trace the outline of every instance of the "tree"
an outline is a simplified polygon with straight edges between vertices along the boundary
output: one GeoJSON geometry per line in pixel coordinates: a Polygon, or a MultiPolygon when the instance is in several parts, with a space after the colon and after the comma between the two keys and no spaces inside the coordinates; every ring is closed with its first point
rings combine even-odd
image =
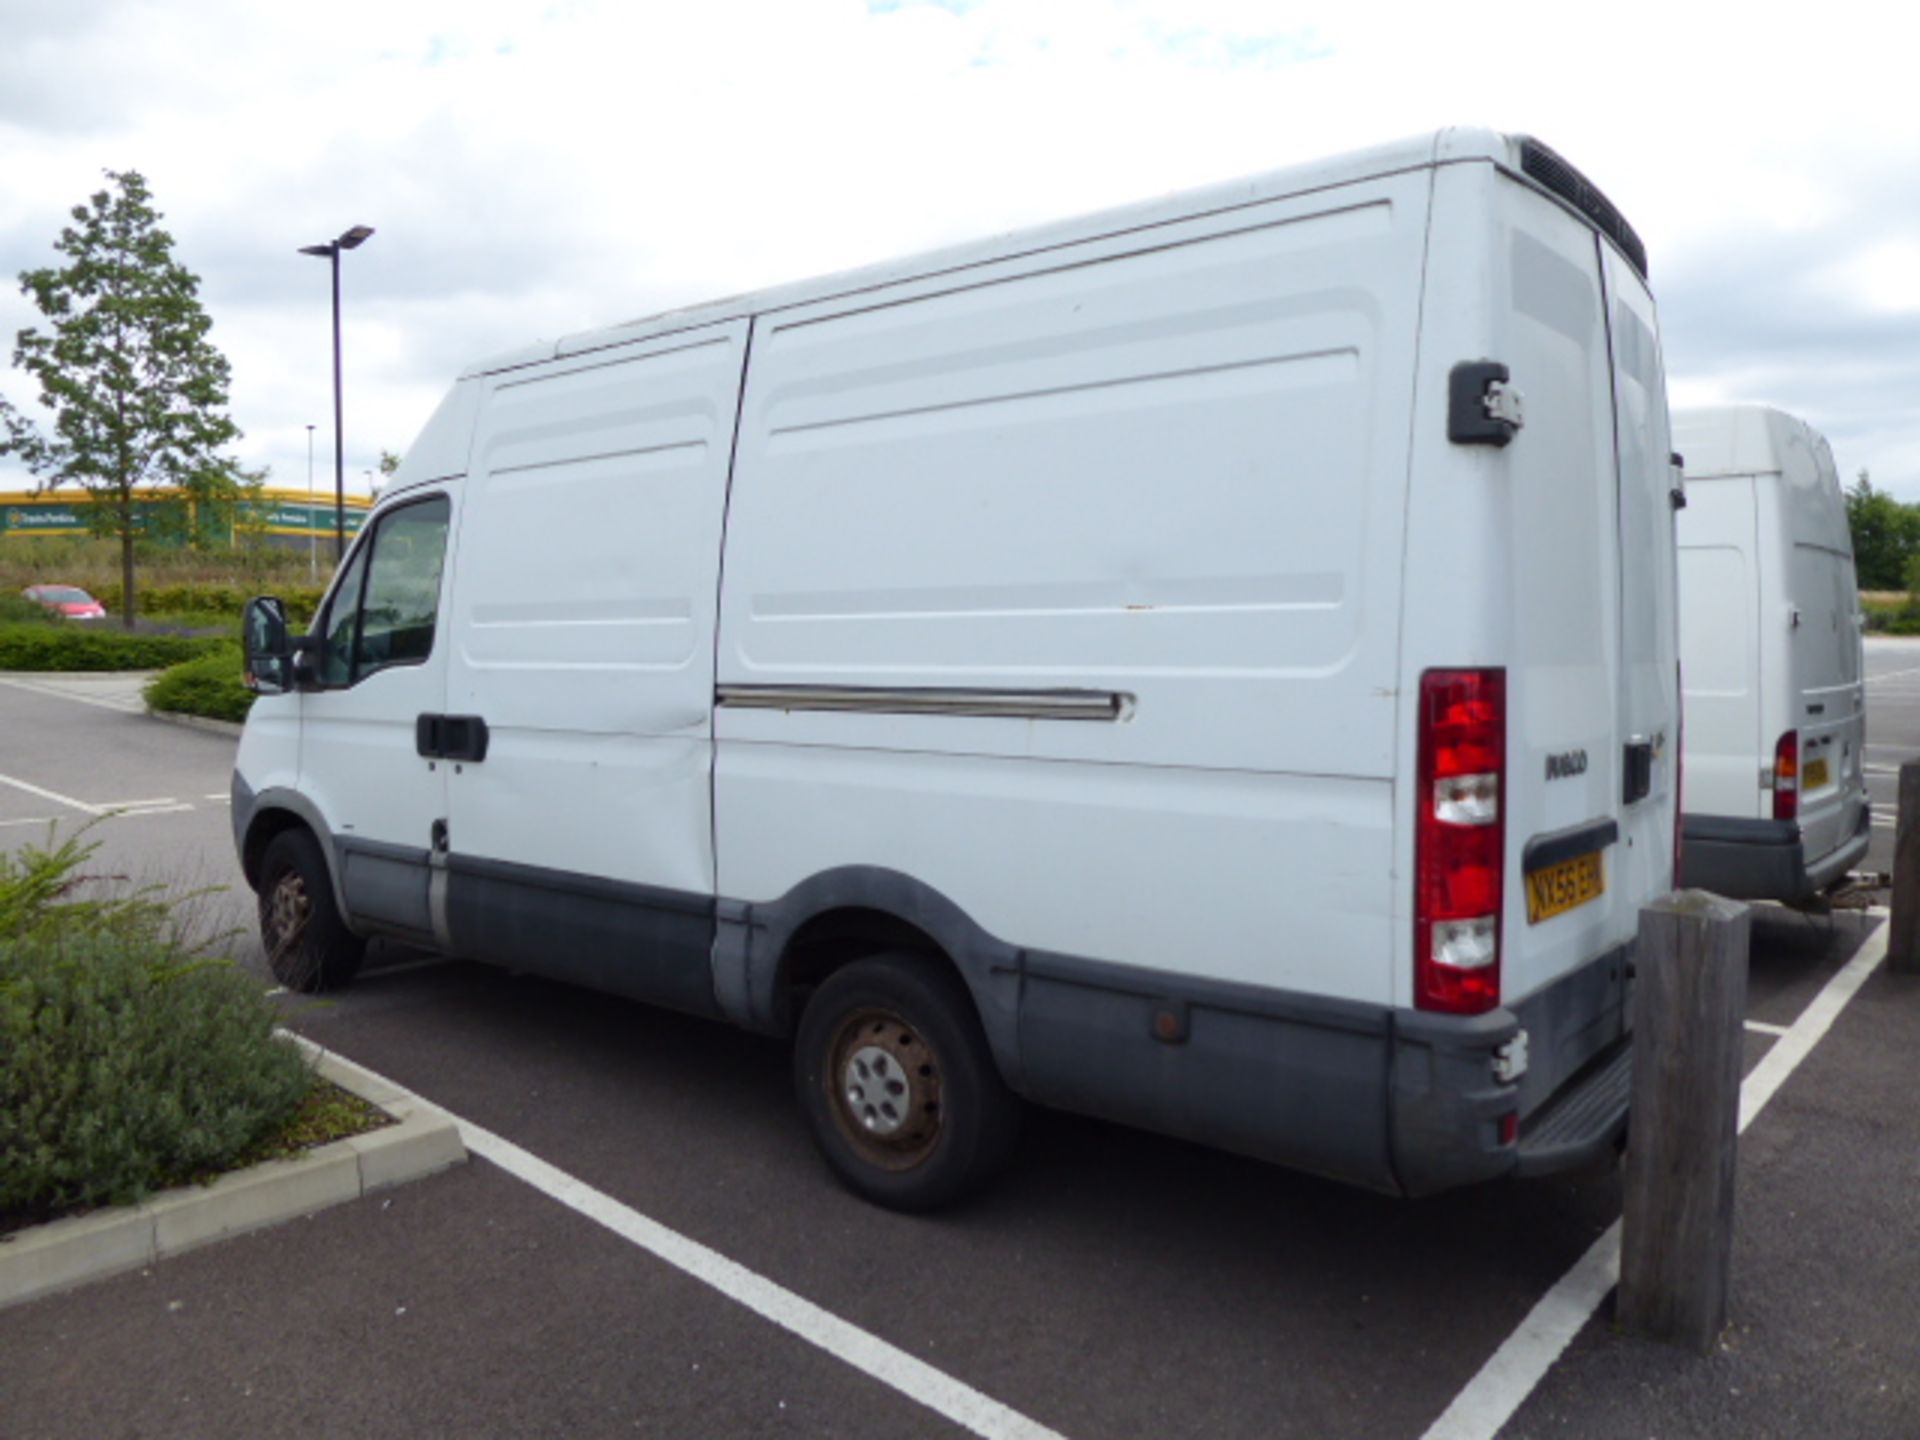
{"type": "Polygon", "coordinates": [[[0,455],[14,454],[50,488],[76,483],[89,493],[92,527],[121,541],[123,622],[131,629],[135,612],[134,542],[139,529],[134,497],[139,486],[174,485],[191,494],[233,487],[234,463],[217,452],[241,434],[226,413],[230,366],[207,338],[212,323],[197,298],[199,279],[173,258],[173,238],[162,228],[144,178],[136,171],[105,172],[110,185],[70,212],[73,222],[53,245],[66,264],[21,273],[21,288],[49,323],[47,332],[30,327],[18,333],[12,362],[37,382],[40,403],[54,414],[47,432],[0,396],[0,455]]]}
{"type": "Polygon", "coordinates": [[[1898,502],[1892,496],[1873,487],[1868,470],[1862,469],[1846,496],[1846,510],[1853,545],[1858,583],[1863,590],[1895,591],[1905,587],[1909,559],[1920,553],[1920,509],[1898,502]]]}

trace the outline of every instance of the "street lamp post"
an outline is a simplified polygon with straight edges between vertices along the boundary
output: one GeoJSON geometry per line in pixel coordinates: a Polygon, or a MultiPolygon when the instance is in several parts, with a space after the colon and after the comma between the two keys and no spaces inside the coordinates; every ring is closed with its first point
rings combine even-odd
{"type": "Polygon", "coordinates": [[[372,227],[357,224],[332,241],[300,248],[299,253],[326,258],[330,260],[332,288],[333,377],[335,432],[336,510],[336,564],[343,559],[345,550],[344,507],[343,416],[340,299],[340,253],[356,248],[374,233],[372,227]]]}

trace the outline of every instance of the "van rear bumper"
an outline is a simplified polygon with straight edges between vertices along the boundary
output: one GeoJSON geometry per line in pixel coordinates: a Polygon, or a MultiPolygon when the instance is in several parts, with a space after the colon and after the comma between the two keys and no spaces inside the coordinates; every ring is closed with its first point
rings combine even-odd
{"type": "Polygon", "coordinates": [[[1805,900],[1844,876],[1865,854],[1870,841],[1870,809],[1863,807],[1858,833],[1833,851],[1809,865],[1798,826],[1793,822],[1691,814],[1683,815],[1680,887],[1703,889],[1732,899],[1770,899],[1791,902],[1805,900]]]}
{"type": "Polygon", "coordinates": [[[1512,1174],[1530,1176],[1581,1167],[1612,1152],[1626,1127],[1629,1058],[1627,987],[1633,946],[1630,942],[1597,958],[1509,1008],[1470,1018],[1401,1010],[1395,1013],[1390,1105],[1396,1178],[1403,1194],[1419,1196],[1512,1174]],[[1518,1082],[1500,1082],[1495,1071],[1498,1056],[1524,1031],[1529,1061],[1518,1082]],[[1509,1114],[1518,1117],[1518,1142],[1500,1143],[1501,1122],[1509,1114]]]}
{"type": "MultiPolygon", "coordinates": [[[[1482,1015],[1458,1016],[1378,1006],[1035,951],[1015,952],[1020,981],[1016,1033],[1005,1047],[1019,1062],[1006,1078],[1018,1092],[1040,1103],[1166,1133],[1393,1194],[1418,1197],[1511,1175],[1575,1167],[1610,1147],[1624,1125],[1624,1104],[1594,1074],[1623,1041],[1632,941],[1607,951],[1520,1000],[1482,1015]],[[1511,1116],[1520,1134],[1502,1143],[1503,1123],[1511,1116]],[[1526,1064],[1519,1075],[1517,1061],[1524,1031],[1526,1064]]],[[[990,1031],[1001,1015],[987,1002],[980,1009],[990,1031]]]]}

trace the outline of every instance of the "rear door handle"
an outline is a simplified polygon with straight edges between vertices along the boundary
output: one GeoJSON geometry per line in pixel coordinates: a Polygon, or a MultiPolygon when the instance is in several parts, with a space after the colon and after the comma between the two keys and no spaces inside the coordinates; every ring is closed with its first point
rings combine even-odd
{"type": "Polygon", "coordinates": [[[1653,754],[1653,742],[1635,737],[1624,746],[1622,802],[1626,804],[1635,803],[1650,794],[1652,786],[1653,754]]]}

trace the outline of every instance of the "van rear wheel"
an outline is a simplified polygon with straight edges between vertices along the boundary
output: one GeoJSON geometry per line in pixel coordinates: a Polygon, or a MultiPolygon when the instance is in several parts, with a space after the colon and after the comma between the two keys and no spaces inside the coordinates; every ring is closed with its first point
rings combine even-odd
{"type": "Polygon", "coordinates": [[[363,958],[365,942],[347,928],[334,902],[330,875],[317,842],[305,828],[285,829],[269,843],[261,861],[258,907],[261,936],[272,975],[288,989],[310,993],[343,988],[355,977],[363,958]]]}
{"type": "Polygon", "coordinates": [[[902,953],[855,961],[832,974],[813,996],[801,1018],[795,1052],[795,1086],[816,1143],[838,1177],[854,1192],[882,1206],[905,1211],[929,1211],[970,1193],[1003,1167],[1018,1133],[1019,1103],[999,1076],[968,992],[951,970],[923,956],[902,953]]]}

